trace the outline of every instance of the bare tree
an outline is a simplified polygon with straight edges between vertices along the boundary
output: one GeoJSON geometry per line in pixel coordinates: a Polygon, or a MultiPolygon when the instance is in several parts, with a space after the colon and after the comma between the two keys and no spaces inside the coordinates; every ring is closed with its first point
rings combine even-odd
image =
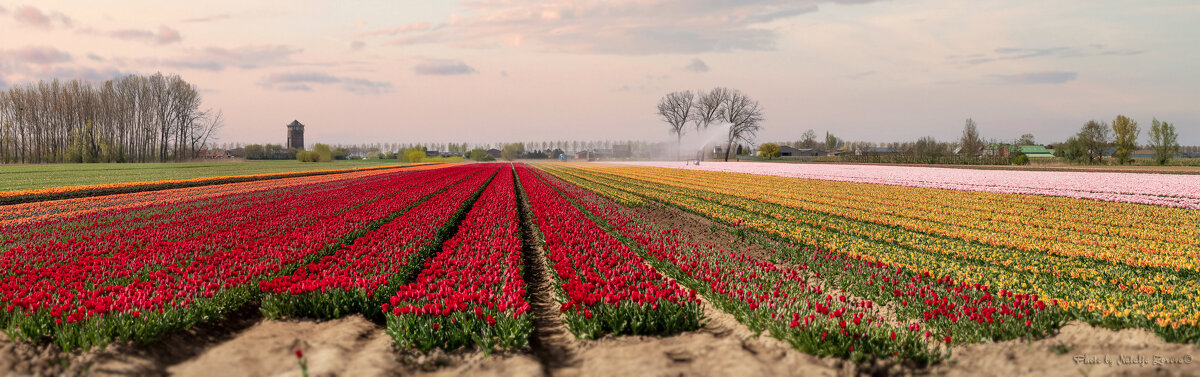
{"type": "Polygon", "coordinates": [[[224,119],[222,110],[215,113],[207,111],[200,114],[192,124],[193,130],[190,134],[191,136],[189,149],[194,152],[207,146],[211,142],[215,142],[216,131],[224,126],[224,119]]]}
{"type": "Polygon", "coordinates": [[[1031,133],[1025,133],[1027,134],[1022,134],[1020,138],[1016,142],[1017,145],[1036,145],[1035,136],[1031,133]]]}
{"type": "Polygon", "coordinates": [[[827,152],[836,152],[839,146],[842,142],[841,139],[832,134],[827,131],[825,137],[824,147],[827,152]]]}
{"type": "Polygon", "coordinates": [[[1089,163],[1102,160],[1103,154],[1103,150],[1108,147],[1111,142],[1110,131],[1110,127],[1105,123],[1093,120],[1090,120],[1082,127],[1077,135],[1078,140],[1087,154],[1089,163]]]}
{"type": "Polygon", "coordinates": [[[723,104],[728,100],[731,95],[732,91],[726,88],[718,87],[706,93],[700,91],[695,105],[693,121],[697,131],[706,129],[714,122],[720,121],[722,117],[721,113],[723,104]]]}
{"type": "Polygon", "coordinates": [[[693,109],[695,109],[695,96],[693,92],[689,91],[679,91],[669,93],[662,98],[657,105],[658,114],[670,127],[670,133],[676,134],[677,140],[677,159],[679,159],[681,154],[681,141],[682,135],[688,122],[693,119],[693,109]]]}
{"type": "Polygon", "coordinates": [[[960,143],[961,150],[969,156],[974,156],[982,148],[982,142],[975,122],[971,118],[967,118],[965,122],[963,131],[961,136],[960,143]]]}
{"type": "Polygon", "coordinates": [[[731,90],[720,107],[721,120],[728,124],[727,139],[727,146],[723,160],[728,161],[729,154],[735,142],[742,141],[752,144],[757,133],[761,128],[760,124],[763,119],[762,111],[758,102],[739,91],[731,90]]]}
{"type": "Polygon", "coordinates": [[[811,149],[816,146],[816,135],[814,130],[808,129],[803,133],[801,138],[800,145],[805,148],[811,149]]]}
{"type": "Polygon", "coordinates": [[[926,136],[918,139],[912,146],[912,153],[919,161],[923,161],[925,163],[934,163],[945,154],[946,145],[937,141],[933,136],[926,136]]]}

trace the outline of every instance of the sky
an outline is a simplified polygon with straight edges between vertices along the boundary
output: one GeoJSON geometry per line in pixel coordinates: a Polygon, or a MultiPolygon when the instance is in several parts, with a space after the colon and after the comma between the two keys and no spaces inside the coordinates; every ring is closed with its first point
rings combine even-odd
{"type": "Polygon", "coordinates": [[[673,140],[654,109],[659,98],[672,91],[730,87],[759,100],[765,116],[757,141],[795,141],[808,129],[854,141],[911,141],[923,136],[956,141],[967,117],[975,120],[984,139],[1011,140],[1030,132],[1043,144],[1064,140],[1090,119],[1109,121],[1121,113],[1140,122],[1145,143],[1152,117],[1176,124],[1181,144],[1200,146],[1200,1],[934,1],[688,0],[540,1],[522,0],[428,1],[0,1],[0,89],[47,79],[103,81],[123,74],[177,74],[200,88],[205,108],[220,109],[226,118],[219,142],[283,144],[287,124],[296,119],[305,124],[307,143],[444,142],[496,143],[506,141],[577,140],[673,140]]]}

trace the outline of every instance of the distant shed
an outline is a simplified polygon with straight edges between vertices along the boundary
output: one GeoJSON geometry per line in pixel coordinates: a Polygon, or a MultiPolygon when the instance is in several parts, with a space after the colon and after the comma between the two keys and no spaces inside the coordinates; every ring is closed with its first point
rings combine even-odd
{"type": "Polygon", "coordinates": [[[795,148],[790,146],[784,145],[780,145],[780,156],[790,157],[801,156],[818,156],[818,152],[813,149],[809,148],[795,148]]]}
{"type": "Polygon", "coordinates": [[[1053,158],[1054,156],[1052,152],[1043,146],[1037,145],[1024,145],[1019,147],[1020,152],[1024,154],[1029,158],[1053,158]]]}

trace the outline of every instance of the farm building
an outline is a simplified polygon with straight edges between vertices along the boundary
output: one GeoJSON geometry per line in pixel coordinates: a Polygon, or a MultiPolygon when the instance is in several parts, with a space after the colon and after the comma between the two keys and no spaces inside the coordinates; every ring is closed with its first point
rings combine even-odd
{"type": "Polygon", "coordinates": [[[897,154],[900,152],[894,148],[886,147],[860,147],[855,149],[854,154],[858,156],[867,155],[892,155],[897,154]]]}
{"type": "Polygon", "coordinates": [[[794,156],[817,156],[818,152],[814,149],[808,148],[796,148],[785,145],[780,145],[780,155],[785,157],[794,156]]]}
{"type": "Polygon", "coordinates": [[[632,149],[630,144],[614,144],[611,148],[611,156],[614,158],[628,158],[632,157],[632,149]]]}
{"type": "MultiPolygon", "coordinates": [[[[1152,149],[1138,149],[1131,151],[1130,158],[1137,159],[1152,160],[1156,158],[1156,152],[1152,149]]],[[[1101,157],[1111,158],[1115,157],[1117,149],[1116,147],[1106,147],[1101,152],[1101,157]]],[[[1179,158],[1180,154],[1175,154],[1170,158],[1179,158]]]]}
{"type": "Polygon", "coordinates": [[[1029,158],[1052,158],[1054,157],[1052,152],[1043,146],[1037,145],[1023,145],[1018,147],[1020,152],[1025,155],[1029,158]]]}
{"type": "Polygon", "coordinates": [[[221,149],[205,149],[207,150],[200,151],[197,158],[206,159],[229,159],[234,157],[229,151],[221,149]]]}
{"type": "Polygon", "coordinates": [[[486,150],[486,153],[492,156],[493,158],[498,159],[501,157],[501,151],[497,149],[493,148],[486,150]]]}
{"type": "MultiPolygon", "coordinates": [[[[1135,159],[1141,159],[1152,160],[1157,158],[1155,150],[1151,149],[1139,149],[1135,150],[1131,153],[1131,157],[1135,159]]],[[[1173,154],[1170,158],[1176,158],[1181,157],[1177,154],[1173,154]]]]}
{"type": "Polygon", "coordinates": [[[1003,144],[993,143],[982,148],[980,152],[980,156],[997,157],[1009,157],[1010,153],[1009,146],[1003,144]]]}
{"type": "Polygon", "coordinates": [[[287,125],[288,130],[287,137],[287,142],[286,147],[290,149],[304,150],[304,125],[296,120],[287,125]]]}

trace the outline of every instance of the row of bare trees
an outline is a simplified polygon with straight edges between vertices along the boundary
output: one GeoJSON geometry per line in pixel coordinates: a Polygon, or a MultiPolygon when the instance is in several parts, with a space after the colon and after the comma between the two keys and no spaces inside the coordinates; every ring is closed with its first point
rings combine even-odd
{"type": "Polygon", "coordinates": [[[681,148],[682,137],[687,130],[689,121],[697,132],[704,130],[713,125],[721,125],[726,127],[726,148],[724,148],[724,160],[727,161],[735,142],[743,141],[752,145],[764,119],[759,103],[738,90],[721,87],[717,87],[707,92],[678,91],[669,93],[661,98],[657,106],[658,114],[670,127],[669,132],[677,136],[677,149],[681,148]]]}
{"type": "Polygon", "coordinates": [[[95,84],[79,80],[64,81],[54,80],[14,87],[0,93],[0,163],[108,162],[150,162],[181,161],[193,158],[214,138],[215,132],[222,124],[222,113],[209,110],[200,111],[202,99],[196,87],[176,75],[168,76],[158,73],[150,76],[130,75],[95,84]]]}

